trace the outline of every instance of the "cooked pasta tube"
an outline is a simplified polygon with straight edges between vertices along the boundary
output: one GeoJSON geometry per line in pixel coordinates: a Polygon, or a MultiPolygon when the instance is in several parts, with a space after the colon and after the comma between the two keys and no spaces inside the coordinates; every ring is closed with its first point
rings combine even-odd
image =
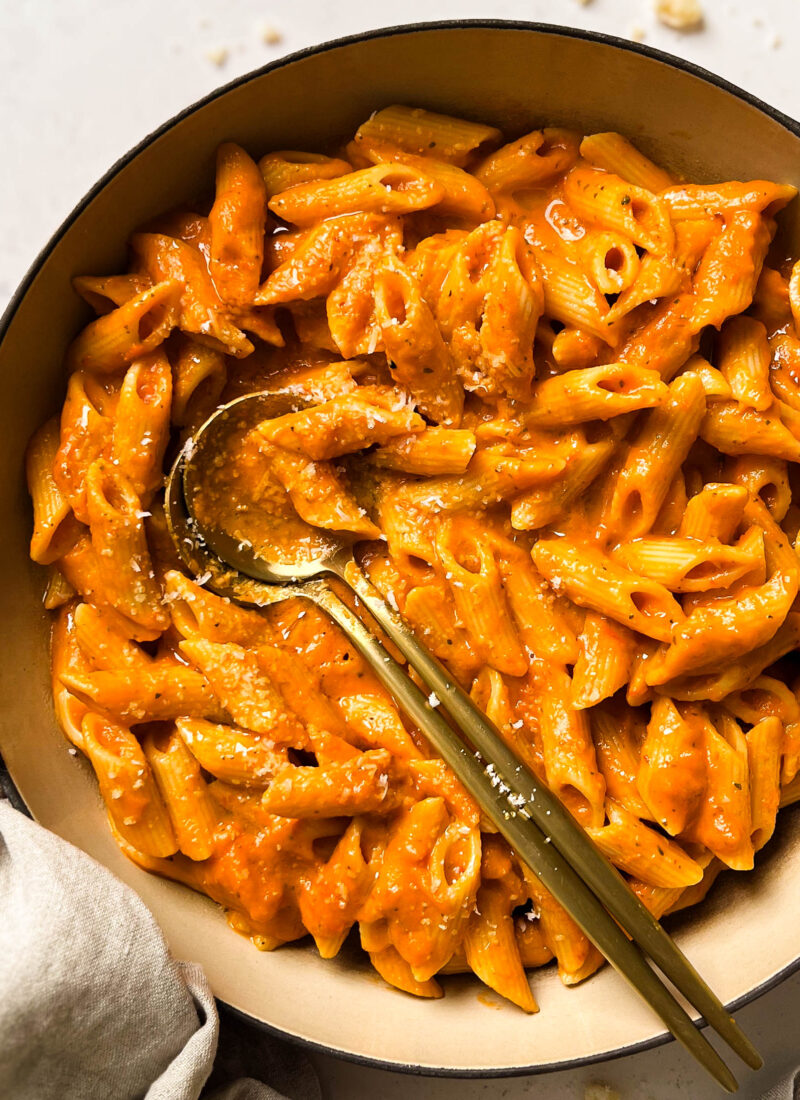
{"type": "Polygon", "coordinates": [[[424,421],[397,396],[373,392],[369,394],[345,395],[303,411],[288,414],[266,422],[256,430],[259,437],[268,442],[308,456],[315,460],[326,460],[376,444],[383,445],[396,436],[423,430],[424,421]]]}
{"type": "Polygon", "coordinates": [[[608,802],[609,823],[601,827],[588,829],[589,834],[606,857],[618,868],[650,885],[666,888],[684,887],[698,883],[703,877],[703,870],[675,841],[665,838],[642,822],[621,806],[608,802]]]}
{"type": "Polygon", "coordinates": [[[223,303],[214,285],[203,254],[200,249],[182,240],[160,233],[138,233],[132,239],[132,246],[142,268],[152,279],[177,281],[180,285],[179,313],[176,323],[182,332],[194,334],[199,340],[231,356],[244,357],[252,352],[254,345],[228,316],[223,303]]]}
{"type": "Polygon", "coordinates": [[[298,767],[288,764],[279,769],[271,779],[262,800],[263,805],[267,812],[293,818],[348,816],[375,812],[385,808],[391,800],[387,798],[389,789],[388,770],[390,755],[384,750],[369,750],[341,763],[317,767],[298,767]]]}
{"type": "Polygon", "coordinates": [[[644,188],[629,183],[614,174],[578,165],[564,178],[565,199],[579,217],[625,236],[638,246],[656,254],[670,254],[674,246],[674,238],[667,207],[655,196],[644,188]]]}
{"type": "Polygon", "coordinates": [[[568,597],[576,603],[656,640],[668,641],[672,638],[673,630],[685,618],[679,604],[663,585],[639,576],[618,564],[593,546],[580,544],[566,538],[542,538],[535,544],[532,552],[534,561],[540,572],[558,590],[563,589],[568,597]]]}
{"type": "Polygon", "coordinates": [[[742,484],[732,485],[721,483],[707,483],[701,491],[688,500],[686,506],[678,533],[680,537],[702,540],[713,538],[722,543],[730,543],[742,519],[747,497],[747,490],[742,484]]]}
{"type": "Polygon", "coordinates": [[[624,136],[615,132],[604,132],[587,135],[580,143],[580,155],[588,163],[609,173],[613,173],[630,183],[654,193],[660,192],[671,186],[673,181],[669,173],[655,164],[643,154],[624,136]]]}
{"type": "Polygon", "coordinates": [[[388,214],[407,213],[435,206],[444,198],[445,191],[441,183],[419,170],[400,163],[382,164],[349,173],[331,180],[318,180],[296,185],[270,199],[269,208],[279,217],[293,224],[303,226],[320,220],[358,212],[388,214]]]}
{"type": "Polygon", "coordinates": [[[365,858],[362,848],[362,837],[366,824],[364,818],[355,817],[351,821],[326,863],[313,875],[306,878],[301,882],[297,900],[303,924],[311,933],[321,957],[327,959],[336,956],[368,895],[375,872],[365,858]]]}
{"type": "Polygon", "coordinates": [[[215,200],[209,215],[210,242],[209,270],[222,300],[236,306],[246,306],[252,302],[259,285],[264,254],[264,237],[267,195],[264,181],[257,165],[239,145],[229,142],[221,145],[217,151],[215,200]]]}
{"type": "Polygon", "coordinates": [[[585,618],[583,630],[578,640],[580,647],[579,654],[574,666],[572,684],[572,703],[578,709],[586,709],[613,695],[629,680],[636,648],[635,638],[627,628],[601,614],[589,611],[585,618]]]}
{"type": "Polygon", "coordinates": [[[652,819],[652,813],[640,794],[637,781],[645,732],[643,725],[632,710],[608,704],[591,710],[589,717],[599,765],[606,782],[606,795],[638,817],[644,819],[652,819]]]}
{"type": "Polygon", "coordinates": [[[129,633],[121,628],[119,618],[89,604],[80,602],[74,610],[73,618],[75,639],[82,652],[86,655],[96,670],[118,670],[122,668],[150,668],[154,661],[141,647],[131,640],[129,633]]]}
{"type": "Polygon", "coordinates": [[[764,557],[763,532],[754,525],[733,546],[729,546],[710,536],[702,541],[692,537],[646,537],[627,543],[620,544],[613,552],[613,557],[631,571],[660,583],[673,592],[701,592],[717,588],[728,588],[736,581],[763,565],[764,557]]]}
{"type": "Polygon", "coordinates": [[[187,717],[176,720],[176,730],[190,751],[205,771],[227,784],[246,787],[264,788],[274,774],[288,763],[287,750],[269,739],[240,728],[187,717]]]}
{"type": "Polygon", "coordinates": [[[137,360],[127,370],[122,384],[114,418],[111,443],[111,461],[123,467],[133,490],[144,499],[162,485],[164,455],[169,437],[172,390],[172,368],[166,355],[159,351],[137,360]]]}
{"type": "Polygon", "coordinates": [[[100,373],[110,373],[120,369],[133,360],[151,352],[164,341],[178,321],[179,303],[183,289],[179,276],[165,273],[161,281],[144,289],[114,310],[101,316],[84,329],[70,347],[67,358],[69,368],[73,370],[82,369],[100,373]]]}
{"type": "Polygon", "coordinates": [[[67,394],[61,415],[59,447],[53,461],[52,473],[56,486],[72,507],[78,520],[83,523],[89,523],[86,502],[86,475],[91,465],[109,449],[113,423],[109,408],[104,399],[106,395],[91,376],[77,370],[70,377],[67,387],[67,394]]]}
{"type": "Polygon", "coordinates": [[[602,824],[604,812],[605,781],[597,766],[597,760],[588,717],[585,711],[575,709],[571,701],[572,683],[566,668],[549,662],[537,662],[535,667],[540,709],[540,727],[547,783],[550,788],[578,818],[593,826],[602,824]]]}
{"type": "Polygon", "coordinates": [[[649,412],[629,446],[623,463],[618,472],[609,481],[600,521],[610,534],[631,539],[648,533],[663,503],[671,481],[685,460],[697,434],[706,409],[706,399],[700,380],[692,376],[681,376],[670,385],[667,399],[649,412]]]}
{"type": "Polygon", "coordinates": [[[129,729],[90,711],[83,720],[82,727],[84,749],[94,768],[106,806],[117,830],[133,847],[149,856],[164,857],[172,855],[178,848],[169,815],[144,752],[129,729]]]}
{"type": "Polygon", "coordinates": [[[705,727],[700,717],[690,709],[683,716],[671,698],[661,697],[654,700],[645,740],[643,744],[638,774],[638,787],[643,799],[657,823],[673,836],[681,833],[695,816],[706,789],[707,765],[703,738],[705,727]]]}
{"type": "Polygon", "coordinates": [[[369,454],[369,461],[378,466],[430,477],[465,473],[470,460],[475,452],[476,440],[474,432],[463,429],[429,427],[420,432],[397,437],[369,454]]]}
{"type": "Polygon", "coordinates": [[[522,675],[527,671],[528,663],[510,613],[498,566],[488,540],[455,519],[442,528],[436,538],[436,552],[453,596],[460,621],[474,650],[483,661],[511,675],[522,675]]]}
{"type": "Polygon", "coordinates": [[[62,556],[75,529],[69,522],[72,511],[71,504],[56,482],[52,472],[60,444],[60,431],[58,421],[54,418],[43,425],[33,436],[26,451],[26,475],[34,513],[33,531],[30,543],[30,555],[33,560],[42,564],[48,564],[62,556]]]}
{"type": "Polygon", "coordinates": [[[777,811],[780,803],[781,769],[781,754],[784,736],[783,724],[778,717],[767,717],[758,722],[746,735],[749,771],[751,806],[751,843],[756,852],[768,842],[774,831],[777,811]]]}
{"type": "Polygon", "coordinates": [[[428,176],[443,187],[443,196],[435,208],[438,215],[443,216],[447,215],[470,221],[483,221],[494,217],[496,212],[494,201],[490,193],[476,176],[464,171],[456,165],[432,156],[417,156],[389,143],[365,139],[358,142],[358,151],[370,163],[402,163],[428,176]]]}
{"type": "Polygon", "coordinates": [[[596,419],[605,420],[624,413],[658,405],[668,397],[669,391],[656,372],[620,363],[610,363],[601,366],[566,372],[546,380],[535,388],[532,400],[525,413],[525,421],[528,426],[553,426],[570,425],[596,419]]]}
{"type": "Polygon", "coordinates": [[[359,128],[354,139],[357,147],[363,143],[367,145],[374,141],[384,142],[419,156],[436,158],[463,167],[471,156],[487,146],[499,144],[502,138],[500,131],[493,127],[416,108],[396,104],[373,113],[359,128]]]}
{"type": "Polygon", "coordinates": [[[291,150],[281,150],[263,156],[258,162],[258,167],[262,177],[268,199],[298,184],[325,179],[333,179],[346,174],[352,170],[351,164],[346,160],[327,156],[322,154],[291,150]]]}
{"type": "Polygon", "coordinates": [[[181,642],[179,648],[186,658],[198,666],[221,704],[232,716],[236,723],[254,732],[270,736],[280,745],[290,744],[302,748],[307,742],[306,733],[299,719],[288,707],[283,697],[271,680],[260,668],[256,652],[233,643],[219,643],[193,636],[181,642]]]}
{"type": "Polygon", "coordinates": [[[209,793],[208,786],[202,776],[198,762],[174,730],[155,729],[147,732],[143,740],[144,752],[164,801],[171,821],[179,850],[193,860],[206,860],[214,851],[216,831],[220,823],[220,811],[209,793]]]}
{"type": "Polygon", "coordinates": [[[398,266],[380,271],[375,280],[375,299],[376,315],[382,331],[384,347],[392,364],[393,376],[399,384],[409,392],[421,413],[434,423],[458,427],[463,409],[464,393],[449,352],[431,311],[412,276],[398,266]]]}
{"type": "Polygon", "coordinates": [[[508,192],[540,186],[566,171],[577,160],[578,146],[578,136],[572,131],[556,128],[546,128],[532,132],[490,154],[475,168],[475,174],[491,191],[508,192]]]}
{"type": "Polygon", "coordinates": [[[735,870],[747,870],[753,867],[751,799],[747,741],[737,722],[729,717],[720,714],[714,724],[706,716],[703,721],[707,776],[706,792],[701,802],[695,819],[686,831],[687,838],[704,845],[725,864],[735,870]]]}
{"type": "Polygon", "coordinates": [[[762,500],[777,523],[781,523],[786,516],[792,501],[792,493],[786,460],[765,455],[740,455],[725,463],[725,473],[734,482],[762,500]]]}
{"type": "Polygon", "coordinates": [[[631,286],[636,279],[640,268],[640,261],[634,245],[631,240],[621,234],[605,230],[587,233],[582,239],[582,254],[584,262],[595,284],[600,292],[607,295],[620,294],[631,286]]]}
{"type": "Polygon", "coordinates": [[[500,882],[490,880],[481,886],[477,894],[476,908],[471,916],[464,935],[464,949],[469,966],[479,979],[496,992],[529,1013],[537,1013],[538,1007],[531,991],[523,966],[512,915],[516,902],[500,882]]]}
{"type": "Polygon", "coordinates": [[[175,629],[186,639],[196,635],[216,643],[235,642],[243,646],[265,643],[273,639],[273,631],[263,613],[242,608],[222,597],[216,596],[177,570],[170,570],[164,576],[165,598],[175,629]]]}
{"type": "Polygon", "coordinates": [[[87,473],[87,506],[92,545],[96,555],[99,577],[106,599],[121,613],[147,629],[163,630],[169,620],[154,573],[144,530],[141,502],[131,482],[119,467],[101,459],[92,464],[87,473]]]}

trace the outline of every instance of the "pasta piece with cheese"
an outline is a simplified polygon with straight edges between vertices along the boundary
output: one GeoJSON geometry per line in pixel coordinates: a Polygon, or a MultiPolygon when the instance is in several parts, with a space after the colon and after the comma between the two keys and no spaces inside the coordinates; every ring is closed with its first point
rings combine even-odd
{"type": "Polygon", "coordinates": [[[298,767],[287,763],[272,776],[261,803],[268,813],[291,818],[350,816],[384,811],[394,806],[389,791],[389,753],[384,750],[368,750],[340,763],[314,767],[298,767]]]}
{"type": "Polygon", "coordinates": [[[87,508],[93,549],[96,555],[98,573],[105,597],[120,613],[147,629],[163,630],[168,622],[168,617],[153,570],[144,530],[141,503],[131,482],[119,467],[101,459],[96,461],[87,471],[87,508]]]}
{"type": "Polygon", "coordinates": [[[130,633],[121,627],[119,617],[86,603],[78,603],[73,613],[74,636],[79,647],[89,660],[93,668],[99,670],[117,670],[122,668],[147,669],[153,665],[153,658],[141,647],[131,640],[130,633]]]}
{"type": "Polygon", "coordinates": [[[559,976],[564,985],[569,986],[577,984],[602,964],[603,959],[573,919],[543,886],[537,877],[523,867],[523,871],[527,888],[539,917],[539,921],[545,941],[557,961],[559,976]]]}
{"type": "Polygon", "coordinates": [[[426,982],[448,962],[463,936],[466,923],[473,908],[480,874],[481,845],[478,830],[451,820],[442,798],[423,798],[404,812],[389,839],[374,886],[360,914],[362,937],[369,936],[371,925],[384,922],[389,942],[408,963],[416,981],[426,982]],[[410,920],[411,913],[417,913],[417,919],[410,920]]]}
{"type": "Polygon", "coordinates": [[[258,436],[267,442],[303,454],[315,460],[326,460],[376,444],[383,445],[396,436],[423,430],[423,419],[398,396],[364,388],[361,392],[336,398],[301,412],[291,413],[266,422],[257,429],[258,436]]]}
{"type": "Polygon", "coordinates": [[[425,417],[437,424],[458,427],[463,409],[464,393],[449,353],[430,309],[422,297],[415,281],[403,268],[398,266],[380,271],[375,279],[375,303],[377,320],[380,325],[386,353],[393,365],[393,378],[410,393],[416,406],[425,417]]]}
{"type": "Polygon", "coordinates": [[[510,613],[499,569],[489,540],[472,527],[455,520],[441,528],[436,539],[436,553],[452,594],[458,614],[472,648],[481,659],[501,671],[513,675],[522,675],[527,671],[528,662],[510,613]]]}
{"type": "Polygon", "coordinates": [[[57,487],[70,504],[79,522],[88,523],[86,500],[86,475],[91,465],[109,449],[113,425],[113,415],[116,404],[116,394],[112,397],[92,375],[77,371],[70,376],[66,397],[61,415],[59,446],[53,461],[53,478],[57,487]]]}
{"type": "Polygon", "coordinates": [[[168,813],[145,754],[137,740],[127,728],[90,711],[82,721],[83,748],[94,768],[106,806],[117,830],[134,847],[149,856],[166,857],[177,851],[178,846],[168,813]]]}
{"type": "Polygon", "coordinates": [[[218,643],[195,637],[181,641],[179,648],[186,658],[199,667],[222,705],[233,717],[236,723],[254,732],[270,736],[277,744],[303,748],[307,742],[307,736],[300,720],[288,707],[282,695],[259,666],[257,653],[233,643],[218,643]]]}
{"type": "Polygon", "coordinates": [[[225,357],[221,352],[194,339],[183,337],[179,343],[173,362],[173,382],[171,412],[171,421],[179,427],[200,426],[218,405],[227,381],[227,370],[225,357]]]}
{"type": "Polygon", "coordinates": [[[86,327],[71,345],[67,355],[67,364],[70,370],[85,370],[105,374],[121,369],[128,363],[154,350],[167,338],[178,321],[178,312],[182,289],[180,277],[173,273],[164,272],[156,284],[147,287],[115,309],[101,316],[86,327]]]}
{"type": "Polygon", "coordinates": [[[187,749],[185,743],[174,730],[155,728],[146,734],[143,741],[144,752],[164,801],[171,821],[179,850],[193,860],[205,860],[214,852],[216,831],[220,823],[220,809],[211,796],[196,759],[187,749]]]}
{"type": "Polygon", "coordinates": [[[154,491],[161,486],[163,478],[162,467],[169,436],[172,389],[172,371],[169,361],[163,352],[156,352],[131,364],[125,374],[115,412],[112,432],[110,457],[112,462],[123,467],[133,489],[141,499],[147,500],[154,491]]]}
{"type": "Polygon", "coordinates": [[[367,821],[361,817],[354,817],[337,843],[330,857],[317,872],[301,881],[297,901],[303,924],[311,933],[321,957],[327,959],[336,956],[368,895],[375,873],[363,851],[367,821]]]}
{"type": "Polygon", "coordinates": [[[580,651],[574,665],[572,684],[572,703],[578,709],[586,709],[614,695],[630,678],[637,644],[633,635],[626,627],[603,615],[590,611],[585,617],[583,630],[579,638],[580,651]]]}
{"type": "Polygon", "coordinates": [[[729,214],[739,210],[772,215],[796,195],[796,188],[786,184],[778,184],[761,180],[713,184],[680,184],[666,190],[663,196],[674,220],[687,220],[705,219],[711,214],[729,214]]]}
{"type": "Polygon", "coordinates": [[[477,894],[475,909],[471,915],[464,936],[464,951],[468,965],[483,983],[530,1014],[538,1011],[523,965],[514,927],[513,910],[522,900],[523,888],[518,876],[512,874],[509,857],[496,856],[493,850],[499,845],[495,838],[488,838],[483,845],[484,850],[481,868],[481,885],[477,894]],[[497,874],[497,864],[509,864],[501,878],[497,874]]]}
{"type": "Polygon", "coordinates": [[[205,771],[226,784],[245,787],[265,788],[270,779],[288,763],[287,750],[267,738],[237,727],[187,717],[176,720],[176,730],[191,753],[205,771]]]}
{"type": "Polygon", "coordinates": [[[373,214],[358,213],[325,220],[319,225],[308,230],[297,246],[269,276],[260,288],[254,299],[256,305],[277,305],[300,301],[307,301],[328,295],[346,274],[366,244],[377,242],[388,247],[401,243],[401,230],[397,220],[373,214]]]}
{"type": "Polygon", "coordinates": [[[640,270],[640,261],[634,245],[630,239],[621,234],[604,230],[585,233],[581,241],[581,253],[583,261],[592,279],[600,292],[606,295],[619,294],[629,289],[637,278],[640,270]]]}
{"type": "Polygon", "coordinates": [[[196,635],[216,643],[235,642],[243,646],[258,645],[272,640],[273,632],[264,615],[258,611],[241,608],[224,597],[216,596],[177,570],[170,570],[164,576],[165,598],[174,628],[183,638],[191,638],[196,635]]]}
{"type": "Polygon", "coordinates": [[[420,432],[397,437],[369,454],[369,462],[381,467],[429,477],[465,473],[476,448],[475,433],[465,429],[429,427],[420,432]]]}
{"type": "Polygon", "coordinates": [[[179,312],[176,324],[183,332],[193,334],[202,341],[230,356],[241,357],[251,354],[254,346],[237,325],[230,319],[212,280],[204,257],[200,250],[187,242],[160,233],[138,233],[132,239],[132,246],[143,271],[155,280],[172,280],[178,283],[180,291],[179,312]]]}

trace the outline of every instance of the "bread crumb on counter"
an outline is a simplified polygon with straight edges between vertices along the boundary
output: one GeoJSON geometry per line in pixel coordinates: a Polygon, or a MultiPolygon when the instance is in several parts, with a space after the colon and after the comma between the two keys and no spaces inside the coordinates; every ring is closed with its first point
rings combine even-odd
{"type": "Polygon", "coordinates": [[[634,25],[630,30],[628,36],[633,42],[641,42],[645,40],[646,34],[645,29],[640,25],[634,25]]]}
{"type": "Polygon", "coordinates": [[[223,67],[226,63],[229,57],[229,50],[224,47],[217,47],[205,51],[205,55],[208,61],[218,67],[223,67]]]}
{"type": "Polygon", "coordinates": [[[261,40],[266,45],[275,45],[281,42],[283,37],[280,31],[274,26],[270,24],[266,24],[262,27],[261,34],[261,40]]]}
{"type": "Polygon", "coordinates": [[[673,29],[686,32],[700,30],[704,24],[704,12],[699,0],[655,0],[655,12],[658,19],[661,23],[673,29]]]}

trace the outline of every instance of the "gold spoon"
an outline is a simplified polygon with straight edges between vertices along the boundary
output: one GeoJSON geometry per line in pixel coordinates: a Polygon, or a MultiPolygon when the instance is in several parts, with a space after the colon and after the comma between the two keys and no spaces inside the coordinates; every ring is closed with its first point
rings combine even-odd
{"type": "Polygon", "coordinates": [[[217,593],[245,604],[264,606],[293,596],[309,599],[320,607],[341,627],[401,707],[462,782],[489,819],[608,960],[646,1000],[670,1030],[727,1091],[736,1091],[736,1079],[645,959],[649,957],[751,1068],[758,1069],[763,1061],[710,988],[561,803],[510,750],[495,727],[368,580],[353,557],[352,539],[325,531],[326,550],[319,556],[279,562],[268,560],[245,541],[198,517],[196,508],[215,466],[225,461],[221,440],[244,436],[259,423],[308,406],[308,402],[291,395],[262,392],[243,396],[216,410],[177,455],[167,480],[165,507],[171,535],[184,564],[204,584],[217,593]],[[427,698],[329,584],[332,575],[349,585],[430,692],[427,698]]]}

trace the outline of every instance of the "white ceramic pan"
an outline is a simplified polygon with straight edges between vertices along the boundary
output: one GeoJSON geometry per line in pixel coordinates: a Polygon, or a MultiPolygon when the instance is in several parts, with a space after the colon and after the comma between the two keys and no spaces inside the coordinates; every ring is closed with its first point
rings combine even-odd
{"type": "MultiPolygon", "coordinates": [[[[324,963],[307,944],[262,954],[229,930],[218,906],[178,885],[147,875],[126,861],[111,838],[94,780],[85,761],[71,755],[53,720],[48,679],[47,620],[41,608],[42,575],[27,558],[30,518],[22,467],[25,444],[36,426],[60,406],[65,386],[61,355],[74,332],[88,318],[68,283],[72,275],[120,271],[128,236],[136,226],[203,189],[212,181],[216,145],[233,139],[257,154],[276,148],[325,149],[382,105],[406,103],[492,122],[514,135],[545,123],[591,130],[619,129],[646,153],[697,180],[767,177],[800,185],[800,125],[707,73],[647,48],[597,35],[529,24],[463,22],[397,28],[338,41],[287,57],[222,89],[169,122],[116,164],[76,208],[32,267],[0,325],[0,632],[0,746],[8,771],[5,782],[39,822],[89,853],[136,889],[159,920],[176,956],[202,962],[218,998],[275,1031],[363,1062],[426,1073],[486,1075],[543,1071],[630,1052],[666,1040],[658,1021],[608,968],[577,988],[564,989],[551,967],[533,978],[541,1013],[530,1018],[467,978],[446,979],[446,999],[430,1003],[393,991],[352,955],[324,963]]],[[[800,818],[788,810],[754,874],[723,876],[703,907],[670,926],[683,948],[724,1001],[741,1006],[797,968],[800,947],[800,818]]],[[[800,256],[800,226],[796,209],[782,229],[800,256]]]]}

